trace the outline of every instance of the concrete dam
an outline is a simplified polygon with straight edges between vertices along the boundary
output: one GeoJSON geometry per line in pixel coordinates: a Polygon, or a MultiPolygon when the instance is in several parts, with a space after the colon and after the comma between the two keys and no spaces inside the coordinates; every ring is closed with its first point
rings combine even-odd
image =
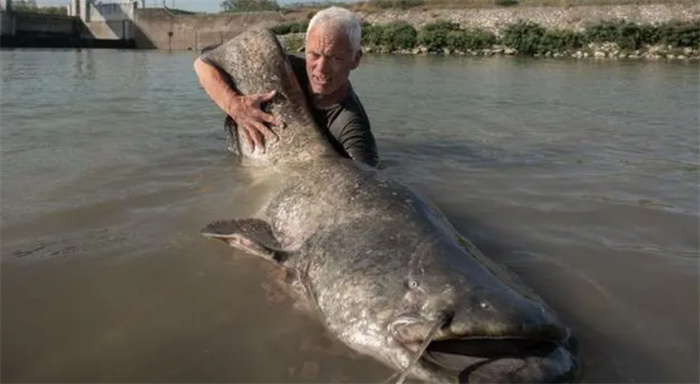
{"type": "Polygon", "coordinates": [[[104,48],[117,48],[199,50],[208,45],[220,43],[233,37],[251,26],[273,26],[280,23],[307,19],[307,12],[257,12],[226,14],[183,14],[164,8],[144,8],[144,1],[123,1],[108,3],[96,2],[92,0],[71,0],[66,15],[27,12],[13,9],[11,0],[2,0],[0,5],[1,47],[104,48]]]}

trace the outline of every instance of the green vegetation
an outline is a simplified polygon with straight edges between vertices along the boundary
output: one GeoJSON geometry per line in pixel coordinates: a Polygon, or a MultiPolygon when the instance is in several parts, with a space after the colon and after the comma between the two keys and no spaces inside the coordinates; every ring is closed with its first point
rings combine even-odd
{"type": "Polygon", "coordinates": [[[554,29],[548,30],[534,23],[528,22],[519,22],[505,27],[500,41],[504,45],[517,50],[520,55],[528,55],[543,54],[547,52],[562,52],[575,50],[584,46],[584,36],[580,33],[567,30],[558,30],[554,29]]]}
{"type": "Polygon", "coordinates": [[[453,31],[449,33],[447,43],[451,50],[461,51],[464,52],[470,50],[476,51],[486,49],[491,47],[497,43],[497,38],[493,33],[480,29],[474,29],[470,30],[463,30],[453,31]]]}
{"type": "Polygon", "coordinates": [[[303,35],[297,33],[293,34],[288,34],[280,37],[280,42],[284,50],[288,52],[299,52],[303,51],[305,41],[303,35]]]}
{"type": "Polygon", "coordinates": [[[642,48],[645,44],[654,45],[661,44],[676,47],[696,47],[700,46],[700,20],[688,23],[674,22],[665,23],[657,26],[645,25],[637,25],[633,23],[622,20],[611,20],[588,26],[583,37],[586,41],[598,43],[609,42],[615,42],[623,49],[633,50],[642,48]]]}
{"type": "Polygon", "coordinates": [[[518,1],[516,0],[496,0],[495,3],[497,6],[506,7],[518,5],[518,1]]]}
{"type": "Polygon", "coordinates": [[[422,0],[373,0],[368,3],[373,7],[380,10],[387,9],[408,9],[425,5],[427,3],[422,0]]]}
{"type": "Polygon", "coordinates": [[[400,21],[380,26],[375,26],[367,24],[363,25],[363,45],[376,46],[384,46],[390,51],[394,51],[400,49],[409,49],[415,47],[417,40],[417,31],[407,22],[400,21]]]}
{"type": "Polygon", "coordinates": [[[470,29],[466,30],[461,28],[458,23],[451,22],[443,20],[439,20],[425,25],[418,33],[418,44],[426,49],[430,52],[437,52],[446,50],[453,51],[482,50],[490,47],[497,43],[496,35],[488,31],[481,29],[470,29]]]}
{"type": "Polygon", "coordinates": [[[276,0],[225,0],[220,5],[224,13],[225,12],[245,12],[268,11],[277,11],[281,9],[279,5],[276,0]]]}
{"type": "MultiPolygon", "coordinates": [[[[418,42],[419,44],[426,47],[429,51],[436,51],[444,48],[451,49],[455,48],[449,45],[448,44],[448,35],[452,35],[460,30],[459,24],[443,20],[438,20],[424,26],[419,32],[418,37],[419,35],[418,42]]],[[[450,38],[450,43],[454,43],[454,39],[450,38]]]]}
{"type": "Polygon", "coordinates": [[[175,8],[170,8],[166,6],[165,8],[170,14],[175,15],[193,15],[197,14],[197,12],[189,11],[181,9],[175,8]]]}
{"type": "MultiPolygon", "coordinates": [[[[417,29],[407,22],[401,21],[380,25],[363,24],[362,45],[372,51],[392,52],[416,50],[420,52],[477,52],[490,49],[511,49],[519,55],[528,56],[561,53],[570,53],[585,49],[591,44],[614,43],[618,50],[633,51],[656,45],[670,46],[675,49],[689,48],[700,49],[700,21],[684,23],[670,22],[658,25],[639,25],[623,20],[611,20],[590,24],[581,32],[566,30],[548,29],[531,22],[518,22],[507,26],[501,30],[498,36],[493,32],[482,29],[463,29],[459,24],[444,20],[437,20],[417,29]]],[[[305,32],[307,22],[298,22],[279,25],[271,29],[279,35],[305,32]]],[[[300,46],[300,42],[295,43],[300,46]]]]}
{"type": "Polygon", "coordinates": [[[270,30],[277,35],[283,35],[295,33],[305,33],[308,25],[309,21],[299,21],[297,22],[291,22],[279,24],[271,28],[270,30]]]}

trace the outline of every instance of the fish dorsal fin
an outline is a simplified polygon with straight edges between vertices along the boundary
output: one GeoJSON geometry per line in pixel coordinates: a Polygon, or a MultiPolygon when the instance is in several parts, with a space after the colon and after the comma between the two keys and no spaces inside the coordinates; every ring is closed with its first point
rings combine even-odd
{"type": "Polygon", "coordinates": [[[227,243],[232,247],[264,258],[270,261],[283,265],[289,260],[293,253],[281,249],[280,245],[273,233],[269,223],[263,220],[252,218],[247,218],[243,219],[223,220],[210,223],[201,230],[202,235],[208,238],[218,239],[227,243]]]}

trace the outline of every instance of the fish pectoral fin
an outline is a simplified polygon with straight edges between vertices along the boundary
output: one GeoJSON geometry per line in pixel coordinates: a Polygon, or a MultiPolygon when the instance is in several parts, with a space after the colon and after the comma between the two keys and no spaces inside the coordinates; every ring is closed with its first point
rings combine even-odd
{"type": "Polygon", "coordinates": [[[289,258],[291,253],[280,249],[280,245],[278,241],[275,237],[269,224],[265,221],[259,219],[249,218],[243,219],[225,220],[213,222],[209,224],[201,230],[202,235],[208,238],[218,239],[227,243],[232,247],[239,249],[277,263],[284,264],[289,258]]]}

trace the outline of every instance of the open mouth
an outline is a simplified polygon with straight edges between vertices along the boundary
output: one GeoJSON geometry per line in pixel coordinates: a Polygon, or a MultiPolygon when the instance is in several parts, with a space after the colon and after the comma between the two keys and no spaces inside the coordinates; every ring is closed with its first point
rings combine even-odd
{"type": "Polygon", "coordinates": [[[322,85],[324,85],[330,83],[331,79],[329,78],[314,76],[312,76],[313,79],[315,83],[322,85]]]}
{"type": "Polygon", "coordinates": [[[445,321],[435,321],[426,334],[424,324],[409,318],[400,318],[391,324],[395,339],[413,354],[412,365],[418,362],[423,376],[430,380],[449,381],[456,377],[461,382],[521,383],[528,382],[571,382],[578,371],[575,340],[566,329],[551,324],[532,324],[516,327],[509,333],[503,332],[499,335],[472,334],[468,335],[451,333],[449,329],[444,327],[445,321]]]}
{"type": "Polygon", "coordinates": [[[476,362],[497,359],[522,359],[536,357],[545,358],[553,354],[560,345],[553,341],[518,338],[470,338],[466,339],[436,340],[429,343],[422,358],[444,369],[451,371],[463,371],[476,362]]]}
{"type": "Polygon", "coordinates": [[[530,383],[534,382],[561,383],[574,382],[578,371],[578,364],[567,342],[521,338],[480,338],[434,340],[429,343],[419,359],[438,371],[458,379],[459,383],[530,383]]]}

